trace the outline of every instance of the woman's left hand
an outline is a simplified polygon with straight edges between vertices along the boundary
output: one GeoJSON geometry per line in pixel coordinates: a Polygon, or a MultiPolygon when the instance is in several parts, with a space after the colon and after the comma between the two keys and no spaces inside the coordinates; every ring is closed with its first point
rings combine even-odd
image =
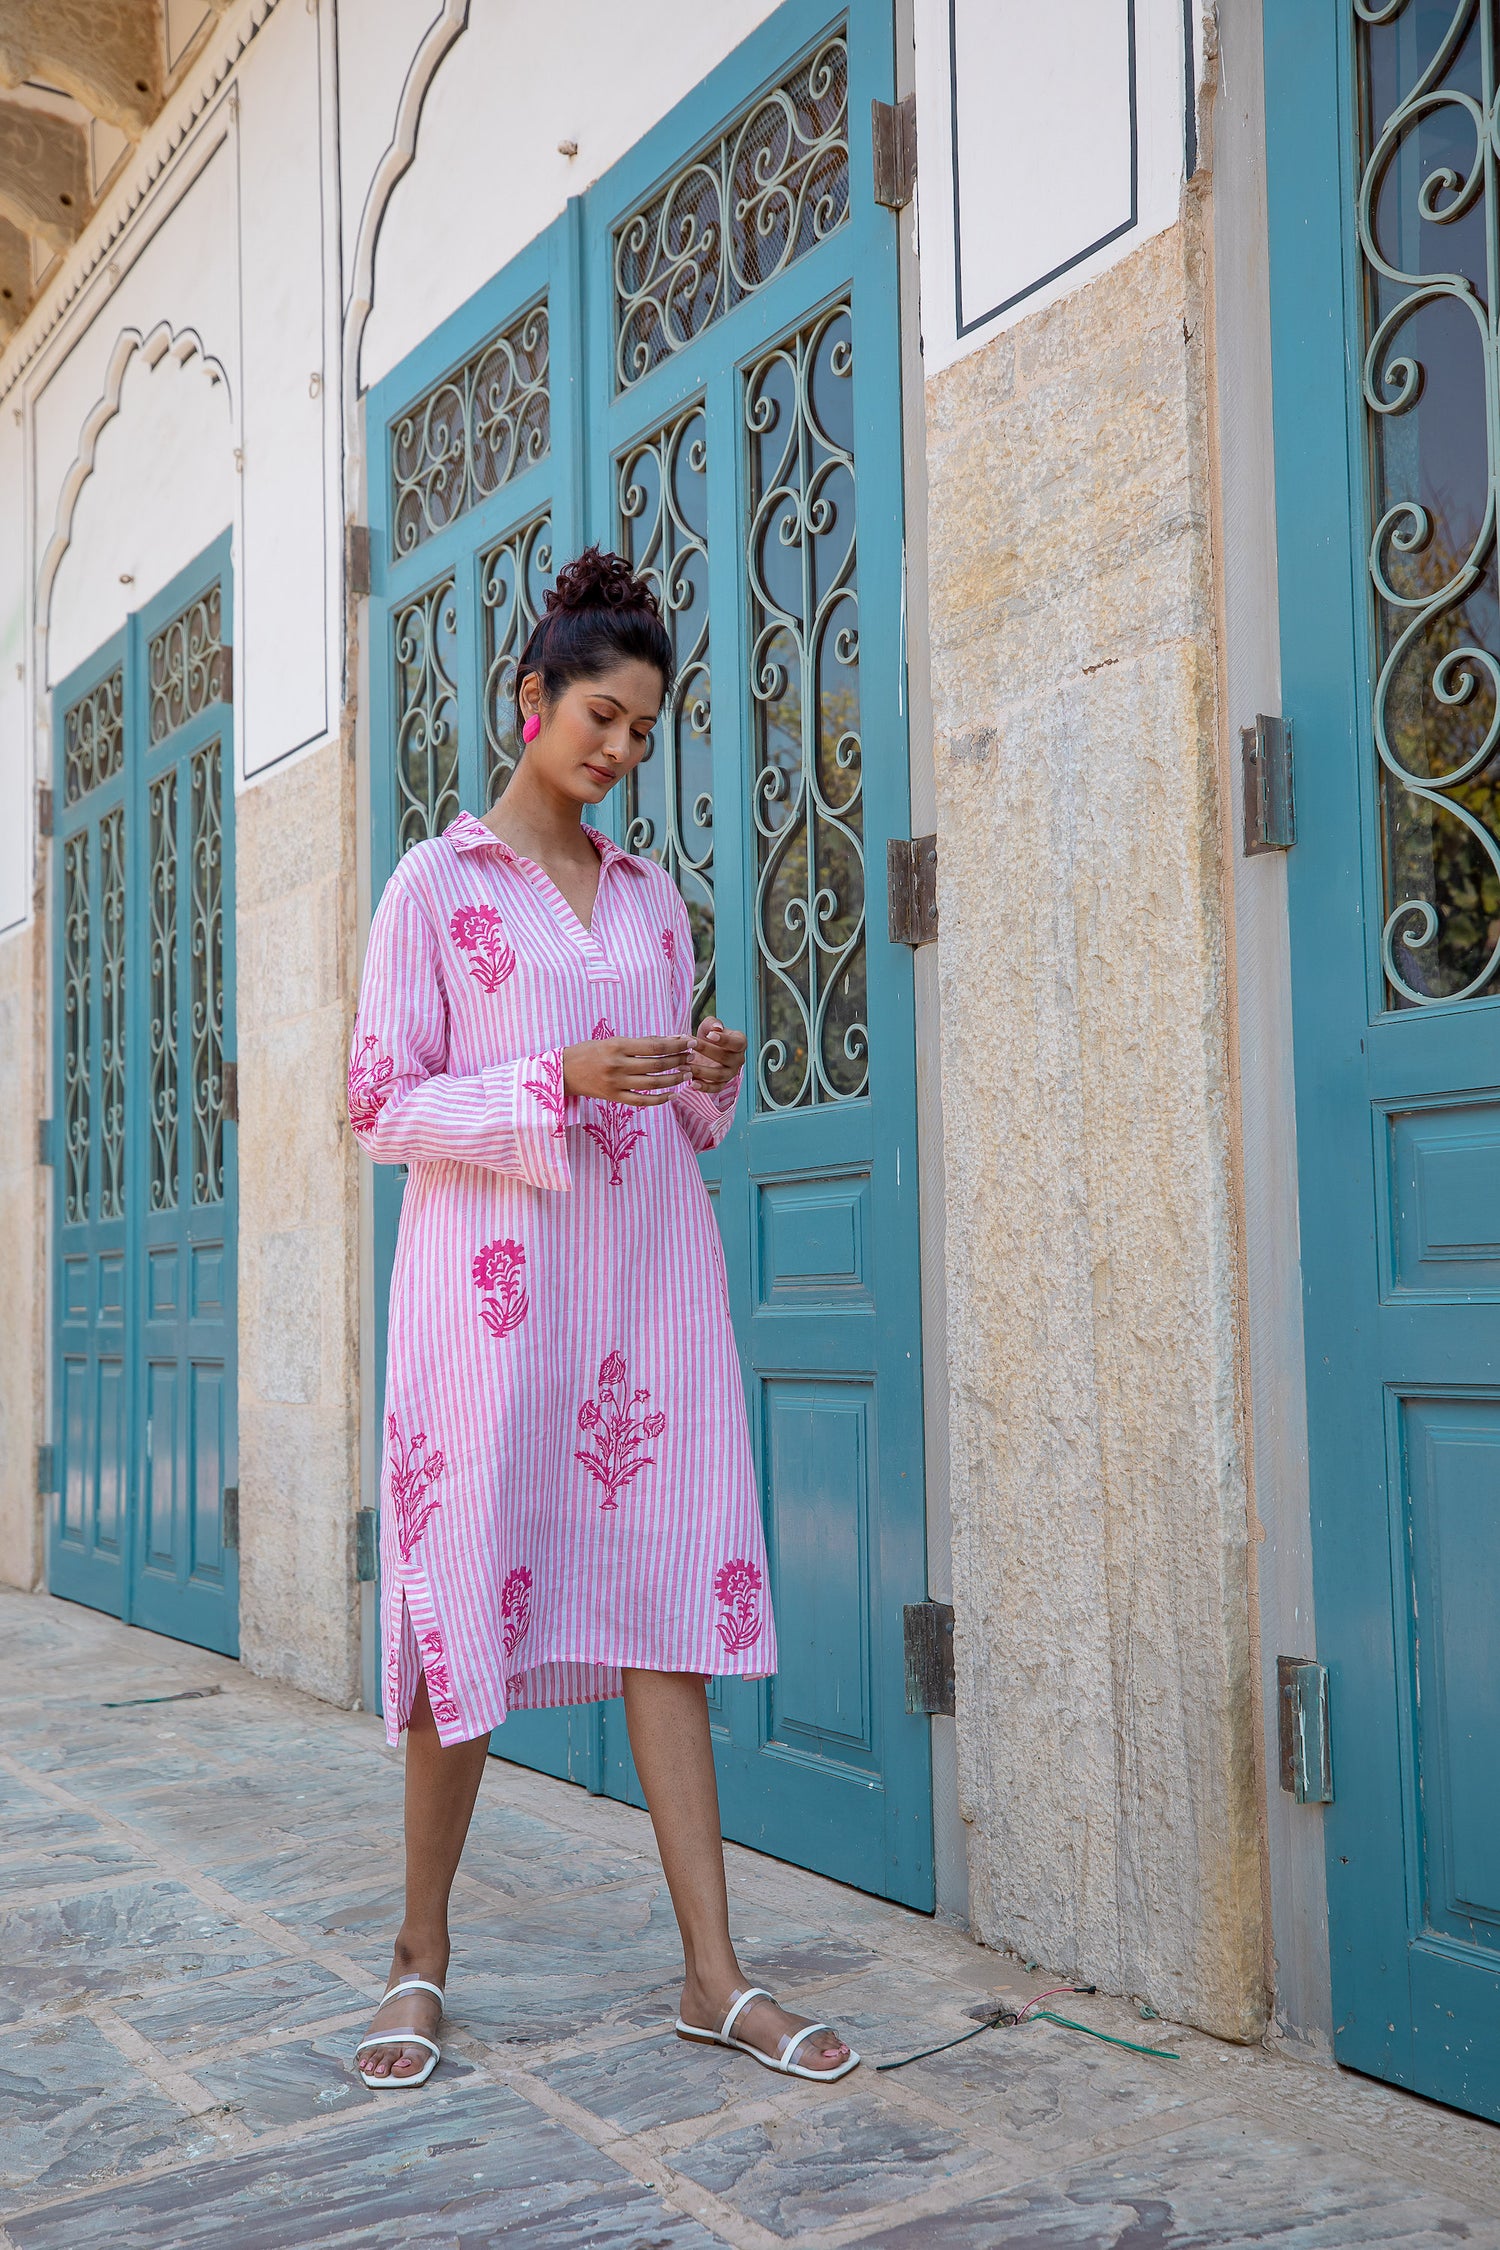
{"type": "Polygon", "coordinates": [[[733,1079],[742,1067],[746,1049],[746,1035],[725,1026],[717,1018],[709,1017],[699,1027],[690,1056],[691,1075],[694,1084],[707,1092],[717,1093],[733,1079]]]}

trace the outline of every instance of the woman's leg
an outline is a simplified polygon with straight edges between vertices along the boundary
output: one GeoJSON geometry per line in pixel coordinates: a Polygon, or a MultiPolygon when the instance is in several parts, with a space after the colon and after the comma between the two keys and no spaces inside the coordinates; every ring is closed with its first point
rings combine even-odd
{"type": "MultiPolygon", "coordinates": [[[[717,2029],[737,1994],[753,1981],[742,1973],[731,1942],[717,1791],[704,1681],[699,1675],[626,1670],[623,1675],[626,1712],[632,1751],[643,1786],[683,1944],[685,1969],[682,2014],[688,2024],[717,2029]]],[[[791,2015],[765,1999],[752,2003],[736,2021],[735,2035],[773,2055],[782,2040],[811,2019],[791,2015]]],[[[845,2060],[850,2050],[832,2033],[820,2033],[801,2047],[795,2060],[806,2069],[832,2070],[845,2060]]]]}
{"type": "MultiPolygon", "coordinates": [[[[390,1983],[413,1974],[443,1986],[449,1962],[448,1903],[488,1752],[488,1735],[445,1748],[439,1740],[424,1679],[419,1680],[406,1736],[405,1795],[406,1901],[404,1920],[395,1942],[390,1983]]],[[[393,2025],[435,2037],[441,2010],[435,1997],[412,1991],[383,2003],[371,2022],[372,2033],[393,2025]]],[[[431,2059],[427,2049],[394,2041],[388,2046],[366,2049],[358,2062],[371,2076],[413,2076],[431,2059]]]]}

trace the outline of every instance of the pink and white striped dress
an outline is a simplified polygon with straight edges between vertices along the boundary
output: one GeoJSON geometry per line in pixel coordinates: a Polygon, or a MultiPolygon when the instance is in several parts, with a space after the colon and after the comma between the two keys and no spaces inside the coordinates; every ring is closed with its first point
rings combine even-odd
{"type": "Polygon", "coordinates": [[[694,1157],[728,1132],[739,1080],[715,1098],[691,1086],[651,1109],[563,1095],[561,1050],[589,1038],[687,1032],[694,958],[686,910],[665,872],[588,829],[602,860],[592,927],[586,931],[549,877],[466,813],[400,860],[373,917],[348,1076],[349,1123],[373,1159],[409,1166],[391,1287],[382,1482],[382,1633],[387,1736],[396,1743],[423,1671],[440,1738],[451,1744],[485,1733],[512,1711],[615,1696],[622,1666],[760,1677],[777,1668],[764,1545],[718,1231],[694,1157]]]}

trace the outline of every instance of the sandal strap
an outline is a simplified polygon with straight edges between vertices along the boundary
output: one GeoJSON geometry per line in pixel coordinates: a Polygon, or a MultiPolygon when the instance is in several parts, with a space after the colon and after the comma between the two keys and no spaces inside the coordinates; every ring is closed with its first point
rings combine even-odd
{"type": "Polygon", "coordinates": [[[359,2042],[355,2050],[356,2056],[367,2048],[379,2046],[417,2044],[426,2047],[434,2055],[440,2058],[441,2050],[438,2044],[425,2035],[409,2030],[392,2030],[382,2034],[368,2036],[359,2042]]]}
{"type": "Polygon", "coordinates": [[[834,2028],[829,2023],[810,2023],[787,2039],[779,2050],[779,2059],[783,2066],[790,2066],[798,2049],[816,2033],[830,2031],[834,2028]]]}
{"type": "Polygon", "coordinates": [[[734,2026],[743,2012],[755,2000],[762,1997],[773,2000],[773,1995],[765,1988],[752,1987],[739,1994],[732,2003],[721,2024],[720,2033],[721,2038],[730,2038],[734,2026]]]}
{"type": "Polygon", "coordinates": [[[440,2003],[445,2003],[445,1994],[442,1988],[419,1976],[410,1976],[389,1987],[382,1999],[380,2005],[384,2005],[390,1998],[409,1991],[419,1990],[427,1992],[438,1999],[440,2003]]]}

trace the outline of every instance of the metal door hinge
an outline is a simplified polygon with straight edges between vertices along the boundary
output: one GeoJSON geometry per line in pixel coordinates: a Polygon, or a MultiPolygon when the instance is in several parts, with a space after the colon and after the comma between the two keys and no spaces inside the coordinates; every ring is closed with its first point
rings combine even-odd
{"type": "Polygon", "coordinates": [[[892,942],[918,946],[935,941],[938,935],[937,872],[937,839],[935,834],[913,839],[890,839],[887,850],[889,938],[892,942]]]}
{"type": "Polygon", "coordinates": [[[1330,1803],[1333,1799],[1327,1669],[1319,1662],[1306,1658],[1277,1656],[1279,1784],[1300,1803],[1330,1803]]]}
{"type": "Polygon", "coordinates": [[[356,1514],[356,1578],[358,1583],[373,1583],[377,1578],[378,1514],[374,1508],[360,1508],[356,1514]]]}
{"type": "Polygon", "coordinates": [[[56,1161],[55,1119],[45,1116],[37,1121],[37,1162],[40,1167],[53,1167],[56,1161]]]}
{"type": "Polygon", "coordinates": [[[51,838],[54,832],[54,795],[52,787],[47,784],[38,784],[36,794],[38,835],[44,839],[51,838]]]}
{"type": "Polygon", "coordinates": [[[346,525],[345,567],[347,592],[357,597],[368,596],[371,591],[371,535],[369,526],[351,523],[346,525]]]}
{"type": "Polygon", "coordinates": [[[905,1708],[912,1714],[955,1716],[954,1611],[951,1605],[930,1601],[904,1606],[905,1708]]]}
{"type": "Polygon", "coordinates": [[[225,1485],[222,1492],[221,1539],[225,1550],[238,1551],[240,1543],[239,1494],[237,1485],[225,1485]]]}
{"type": "Polygon", "coordinates": [[[239,1123],[237,1071],[237,1062],[227,1061],[221,1065],[221,1117],[226,1122],[239,1123]]]}
{"type": "Polygon", "coordinates": [[[915,93],[908,93],[901,101],[889,104],[872,99],[872,161],[874,201],[888,208],[899,211],[911,202],[915,187],[917,153],[915,93]]]}
{"type": "Polygon", "coordinates": [[[1295,840],[1291,721],[1258,714],[1253,727],[1241,730],[1244,821],[1244,851],[1247,856],[1290,848],[1295,840]]]}
{"type": "Polygon", "coordinates": [[[58,1489],[54,1446],[50,1444],[42,1444],[37,1447],[36,1472],[36,1491],[40,1497],[55,1494],[58,1489]]]}

